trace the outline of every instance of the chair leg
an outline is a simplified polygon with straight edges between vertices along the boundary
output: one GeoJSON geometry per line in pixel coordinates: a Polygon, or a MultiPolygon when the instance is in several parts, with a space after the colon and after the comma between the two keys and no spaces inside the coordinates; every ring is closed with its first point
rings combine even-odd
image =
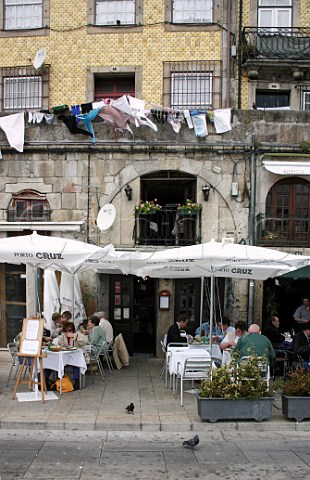
{"type": "Polygon", "coordinates": [[[159,376],[160,380],[162,379],[165,372],[166,366],[166,361],[165,359],[161,370],[160,377],[159,376]]]}
{"type": "Polygon", "coordinates": [[[109,352],[105,353],[105,356],[104,354],[106,361],[107,365],[110,372],[112,375],[113,366],[111,362],[111,360],[108,353],[109,352]]]}
{"type": "Polygon", "coordinates": [[[103,367],[101,363],[100,359],[99,357],[97,362],[100,373],[103,381],[105,380],[105,376],[103,367]]]}

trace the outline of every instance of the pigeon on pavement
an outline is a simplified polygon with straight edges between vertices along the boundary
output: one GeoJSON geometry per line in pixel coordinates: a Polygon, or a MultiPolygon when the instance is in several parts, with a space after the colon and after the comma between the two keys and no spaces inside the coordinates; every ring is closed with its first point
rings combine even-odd
{"type": "Polygon", "coordinates": [[[134,411],[134,405],[135,404],[131,403],[126,407],[127,413],[132,413],[133,415],[134,411]]]}
{"type": "Polygon", "coordinates": [[[188,447],[193,449],[195,447],[199,444],[199,439],[198,435],[195,435],[194,437],[188,440],[185,440],[182,445],[186,447],[188,447]]]}

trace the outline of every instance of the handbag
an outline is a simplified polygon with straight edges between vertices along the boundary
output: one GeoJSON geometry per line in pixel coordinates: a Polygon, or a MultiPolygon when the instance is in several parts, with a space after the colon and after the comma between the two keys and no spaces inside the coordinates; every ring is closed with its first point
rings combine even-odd
{"type": "MultiPolygon", "coordinates": [[[[62,378],[62,392],[65,393],[69,392],[74,391],[74,388],[72,383],[71,380],[68,375],[64,375],[62,378]]],[[[59,392],[60,392],[60,384],[61,380],[58,378],[51,386],[51,390],[55,390],[59,392]]]]}

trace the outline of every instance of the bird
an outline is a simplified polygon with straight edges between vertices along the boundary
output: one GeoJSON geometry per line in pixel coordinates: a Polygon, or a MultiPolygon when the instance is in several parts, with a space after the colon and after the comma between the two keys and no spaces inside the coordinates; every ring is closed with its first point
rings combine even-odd
{"type": "Polygon", "coordinates": [[[199,439],[198,435],[195,435],[194,437],[188,440],[185,440],[182,445],[185,447],[188,447],[193,449],[195,447],[199,444],[199,439]]]}
{"type": "Polygon", "coordinates": [[[126,408],[128,414],[130,413],[134,414],[134,404],[132,403],[130,403],[126,408]]]}

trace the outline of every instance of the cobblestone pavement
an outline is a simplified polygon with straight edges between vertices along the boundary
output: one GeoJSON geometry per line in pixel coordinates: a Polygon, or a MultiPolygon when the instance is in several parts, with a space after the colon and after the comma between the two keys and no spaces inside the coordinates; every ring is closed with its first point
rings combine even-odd
{"type": "Polygon", "coordinates": [[[183,440],[189,438],[188,432],[140,432],[116,431],[112,432],[100,431],[46,431],[8,430],[2,429],[1,433],[0,448],[0,470],[1,480],[22,479],[47,479],[68,480],[72,479],[147,480],[206,479],[244,480],[255,479],[290,480],[294,478],[301,480],[310,478],[310,453],[309,444],[310,434],[306,432],[287,432],[280,435],[276,432],[229,431],[199,432],[200,443],[194,450],[182,447],[183,440]]]}

